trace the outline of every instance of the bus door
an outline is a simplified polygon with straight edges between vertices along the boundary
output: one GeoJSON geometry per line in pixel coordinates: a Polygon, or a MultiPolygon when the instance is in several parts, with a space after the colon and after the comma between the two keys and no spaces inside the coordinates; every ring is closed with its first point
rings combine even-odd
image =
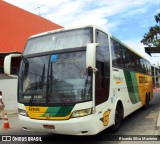
{"type": "Polygon", "coordinates": [[[98,30],[96,32],[96,42],[100,44],[99,45],[97,48],[96,55],[96,68],[99,70],[96,72],[95,81],[95,96],[96,94],[95,101],[95,105],[98,105],[108,100],[109,94],[110,75],[110,59],[109,48],[108,35],[98,30]]]}
{"type": "Polygon", "coordinates": [[[109,50],[108,35],[98,30],[96,32],[96,42],[99,43],[99,44],[96,51],[96,67],[98,70],[95,75],[95,104],[97,113],[99,118],[102,117],[103,117],[104,112],[107,110],[107,105],[102,104],[107,101],[109,96],[110,80],[110,55],[109,50]]]}

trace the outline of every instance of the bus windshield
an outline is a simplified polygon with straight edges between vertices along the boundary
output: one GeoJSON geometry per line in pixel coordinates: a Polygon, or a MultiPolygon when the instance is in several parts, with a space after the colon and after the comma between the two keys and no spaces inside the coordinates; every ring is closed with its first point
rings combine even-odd
{"type": "Polygon", "coordinates": [[[92,28],[87,28],[88,27],[84,28],[70,30],[62,31],[49,34],[40,36],[33,38],[29,39],[27,43],[24,51],[24,55],[26,55],[43,52],[51,51],[56,50],[69,49],[79,47],[86,47],[87,44],[92,42],[92,28]]]}
{"type": "Polygon", "coordinates": [[[76,52],[65,53],[57,54],[52,54],[43,56],[27,58],[21,62],[21,67],[19,77],[19,102],[31,104],[67,104],[71,104],[91,100],[91,75],[89,75],[88,71],[86,68],[86,51],[78,51],[76,52]]]}

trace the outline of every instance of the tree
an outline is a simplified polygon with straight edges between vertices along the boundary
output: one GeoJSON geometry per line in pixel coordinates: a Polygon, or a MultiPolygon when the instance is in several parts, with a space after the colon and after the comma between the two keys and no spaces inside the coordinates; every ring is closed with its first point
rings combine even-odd
{"type": "MultiPolygon", "coordinates": [[[[149,47],[160,47],[160,26],[156,25],[154,26],[149,28],[149,32],[144,34],[143,39],[142,38],[141,43],[143,43],[143,44],[148,46],[149,47]]],[[[156,16],[155,14],[155,21],[160,24],[160,14],[159,12],[156,16]]]]}

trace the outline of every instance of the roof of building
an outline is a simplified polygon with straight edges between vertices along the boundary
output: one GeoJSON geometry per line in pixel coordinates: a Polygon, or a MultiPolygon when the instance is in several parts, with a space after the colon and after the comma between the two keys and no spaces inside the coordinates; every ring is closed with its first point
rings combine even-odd
{"type": "Polygon", "coordinates": [[[27,39],[32,35],[43,32],[56,29],[62,28],[63,27],[50,21],[46,19],[31,13],[27,11],[22,9],[3,1],[0,1],[0,53],[20,52],[23,52],[27,39]]]}

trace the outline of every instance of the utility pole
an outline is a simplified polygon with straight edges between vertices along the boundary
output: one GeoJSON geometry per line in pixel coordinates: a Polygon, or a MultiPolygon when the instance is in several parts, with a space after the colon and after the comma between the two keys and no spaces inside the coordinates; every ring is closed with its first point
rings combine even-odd
{"type": "Polygon", "coordinates": [[[154,63],[154,88],[156,88],[156,67],[154,63]]]}

